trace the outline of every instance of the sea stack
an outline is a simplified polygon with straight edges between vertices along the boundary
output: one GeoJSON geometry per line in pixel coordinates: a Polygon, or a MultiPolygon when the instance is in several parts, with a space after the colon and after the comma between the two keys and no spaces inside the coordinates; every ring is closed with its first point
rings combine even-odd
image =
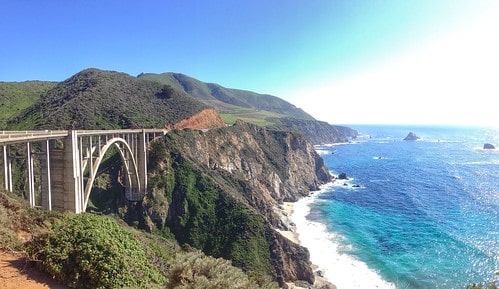
{"type": "Polygon", "coordinates": [[[338,175],[338,179],[343,180],[348,180],[348,178],[346,174],[346,173],[343,172],[338,175]]]}
{"type": "Polygon", "coordinates": [[[495,146],[489,143],[485,143],[483,146],[483,149],[495,149],[495,146]]]}
{"type": "Polygon", "coordinates": [[[415,141],[417,140],[421,138],[419,137],[413,132],[409,132],[409,134],[402,140],[409,141],[415,141]]]}

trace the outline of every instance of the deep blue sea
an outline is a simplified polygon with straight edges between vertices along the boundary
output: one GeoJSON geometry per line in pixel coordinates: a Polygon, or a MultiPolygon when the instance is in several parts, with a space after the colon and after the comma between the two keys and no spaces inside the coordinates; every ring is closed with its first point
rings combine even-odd
{"type": "MultiPolygon", "coordinates": [[[[313,247],[322,246],[318,241],[327,239],[331,244],[321,249],[321,258],[326,250],[336,250],[335,255],[318,266],[333,278],[350,274],[347,268],[344,272],[326,271],[331,263],[344,262],[357,268],[352,270],[368,270],[389,284],[383,287],[410,288],[463,288],[472,283],[499,280],[499,150],[483,150],[483,143],[499,144],[499,129],[450,127],[400,126],[350,126],[361,133],[360,137],[347,144],[315,147],[334,175],[344,172],[351,179],[344,184],[330,185],[307,202],[306,218],[309,223],[307,231],[298,223],[301,242],[311,250],[312,263],[314,259],[313,247]],[[401,140],[411,131],[415,132],[421,139],[417,141],[405,141],[401,140]],[[322,227],[322,239],[311,231],[314,224],[322,227]],[[314,234],[315,241],[307,241],[306,234],[314,234]]],[[[364,284],[375,284],[368,281],[354,285],[340,281],[336,282],[339,288],[369,288],[364,284]]],[[[361,274],[352,279],[371,278],[361,274]]]]}

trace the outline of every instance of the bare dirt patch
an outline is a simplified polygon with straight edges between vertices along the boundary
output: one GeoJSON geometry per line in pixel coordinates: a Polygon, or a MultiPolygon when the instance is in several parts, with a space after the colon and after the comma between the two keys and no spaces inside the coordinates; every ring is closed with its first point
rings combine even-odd
{"type": "Polygon", "coordinates": [[[47,288],[58,289],[65,289],[70,287],[62,285],[55,280],[49,277],[48,275],[37,270],[28,263],[25,258],[19,255],[3,251],[0,250],[0,287],[3,289],[16,289],[20,288],[27,289],[43,289],[47,288]]]}

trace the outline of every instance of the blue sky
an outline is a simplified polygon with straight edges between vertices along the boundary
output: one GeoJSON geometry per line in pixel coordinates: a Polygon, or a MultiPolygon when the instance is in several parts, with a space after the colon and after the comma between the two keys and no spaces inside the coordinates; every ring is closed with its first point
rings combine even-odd
{"type": "Polygon", "coordinates": [[[0,81],[47,80],[61,81],[88,67],[119,71],[134,75],[144,72],[180,72],[207,82],[279,96],[301,107],[319,119],[334,123],[421,123],[470,124],[499,123],[497,111],[485,103],[494,101],[499,94],[497,86],[499,39],[499,0],[405,0],[221,1],[121,1],[14,0],[3,1],[0,22],[1,41],[0,50],[0,81]],[[481,106],[473,100],[481,98],[481,106]]]}

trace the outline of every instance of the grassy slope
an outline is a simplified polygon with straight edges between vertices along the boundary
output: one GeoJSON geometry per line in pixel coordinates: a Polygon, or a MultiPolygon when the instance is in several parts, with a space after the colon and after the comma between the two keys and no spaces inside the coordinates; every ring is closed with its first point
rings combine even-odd
{"type": "Polygon", "coordinates": [[[315,143],[329,143],[343,141],[352,134],[344,133],[325,123],[320,123],[299,108],[277,97],[241,90],[226,88],[216,84],[205,83],[185,75],[172,73],[156,74],[144,74],[134,77],[123,73],[93,69],[86,69],[60,83],[32,81],[19,83],[0,83],[0,129],[20,130],[31,129],[65,129],[69,128],[90,129],[132,128],[143,127],[162,127],[193,115],[208,106],[214,107],[227,124],[232,124],[238,119],[258,125],[285,130],[292,130],[306,135],[315,143]]]}
{"type": "Polygon", "coordinates": [[[27,81],[25,82],[0,82],[0,128],[5,130],[7,121],[8,120],[18,114],[38,101],[44,93],[53,88],[56,84],[55,82],[33,81],[27,81]]]}
{"type": "Polygon", "coordinates": [[[141,80],[123,73],[93,69],[86,69],[59,83],[51,89],[39,100],[8,123],[12,129],[65,129],[69,128],[88,129],[109,129],[113,128],[162,127],[169,123],[173,123],[190,116],[206,108],[205,105],[186,94],[166,85],[146,80],[141,80]]]}
{"type": "Polygon", "coordinates": [[[170,85],[176,89],[180,89],[193,96],[210,106],[215,107],[220,113],[227,123],[232,124],[237,118],[260,125],[270,125],[274,124],[271,118],[292,117],[302,119],[313,120],[313,117],[291,104],[281,99],[274,96],[242,90],[225,88],[217,84],[209,83],[205,83],[198,80],[182,74],[172,73],[164,73],[162,74],[143,74],[139,78],[147,79],[170,85]]]}
{"type": "Polygon", "coordinates": [[[254,124],[280,130],[289,130],[304,134],[315,144],[326,143],[345,142],[350,137],[356,137],[356,132],[350,129],[330,125],[324,122],[317,121],[310,115],[286,101],[274,96],[268,95],[242,90],[225,88],[217,84],[209,83],[205,83],[191,77],[182,74],[174,73],[164,73],[162,74],[143,74],[139,75],[139,79],[146,79],[169,85],[174,88],[187,93],[198,99],[208,105],[213,107],[218,111],[225,123],[232,125],[238,119],[254,124]]]}

